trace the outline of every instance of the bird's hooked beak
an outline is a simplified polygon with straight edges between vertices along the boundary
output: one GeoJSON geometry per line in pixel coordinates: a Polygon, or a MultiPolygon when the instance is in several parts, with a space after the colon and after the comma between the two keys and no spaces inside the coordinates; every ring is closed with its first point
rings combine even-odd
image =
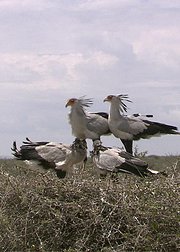
{"type": "Polygon", "coordinates": [[[106,97],[103,101],[104,102],[111,102],[112,98],[112,95],[110,95],[106,97]]]}
{"type": "Polygon", "coordinates": [[[107,96],[103,101],[104,102],[105,102],[109,101],[107,96]]]}
{"type": "Polygon", "coordinates": [[[66,106],[65,104],[66,109],[69,105],[70,107],[70,101],[67,101],[66,106]]]}

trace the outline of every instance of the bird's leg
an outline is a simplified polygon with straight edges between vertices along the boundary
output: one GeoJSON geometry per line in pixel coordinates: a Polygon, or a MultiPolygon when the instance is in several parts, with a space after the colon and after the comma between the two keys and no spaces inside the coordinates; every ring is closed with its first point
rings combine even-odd
{"type": "Polygon", "coordinates": [[[124,146],[126,151],[132,155],[133,155],[133,142],[134,141],[130,140],[121,139],[121,143],[122,142],[124,146]]]}
{"type": "Polygon", "coordinates": [[[82,162],[82,170],[85,170],[86,165],[87,161],[87,155],[84,160],[82,162]]]}

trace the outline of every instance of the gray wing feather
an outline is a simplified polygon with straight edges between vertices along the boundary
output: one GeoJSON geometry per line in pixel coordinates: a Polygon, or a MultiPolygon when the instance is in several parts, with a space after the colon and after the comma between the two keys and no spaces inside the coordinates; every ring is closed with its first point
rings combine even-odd
{"type": "Polygon", "coordinates": [[[118,155],[113,155],[111,151],[107,150],[108,151],[100,151],[100,155],[95,158],[95,161],[96,165],[99,169],[103,169],[108,171],[113,172],[116,170],[116,166],[121,165],[123,163],[123,159],[119,158],[119,157],[116,156],[118,155]]]}
{"type": "Polygon", "coordinates": [[[97,132],[97,134],[101,136],[101,135],[108,134],[110,132],[107,119],[97,114],[89,113],[87,117],[87,129],[91,131],[97,132]]]}
{"type": "Polygon", "coordinates": [[[128,160],[133,164],[138,166],[147,167],[148,167],[148,164],[142,160],[138,158],[135,157],[129,153],[124,151],[120,151],[122,152],[119,152],[119,155],[127,160],[128,160]]]}
{"type": "Polygon", "coordinates": [[[36,150],[41,157],[49,162],[53,162],[56,163],[62,161],[66,158],[67,153],[71,151],[61,144],[48,145],[47,143],[47,145],[36,147],[36,150]]]}
{"type": "Polygon", "coordinates": [[[117,127],[118,130],[129,133],[135,135],[140,133],[147,129],[148,124],[137,118],[132,119],[132,118],[125,117],[121,119],[122,120],[118,122],[117,127]]]}

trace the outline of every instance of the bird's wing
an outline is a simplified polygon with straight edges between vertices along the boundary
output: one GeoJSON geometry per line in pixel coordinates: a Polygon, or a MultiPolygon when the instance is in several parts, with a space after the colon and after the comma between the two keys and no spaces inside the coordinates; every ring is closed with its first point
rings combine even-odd
{"type": "Polygon", "coordinates": [[[41,165],[48,167],[48,165],[53,168],[56,162],[62,161],[66,158],[66,154],[70,152],[69,145],[67,149],[66,145],[61,144],[57,143],[47,142],[36,142],[26,143],[21,146],[20,145],[20,150],[18,150],[15,142],[14,142],[12,150],[13,150],[13,155],[17,158],[23,160],[32,160],[40,162],[41,165]]]}
{"type": "Polygon", "coordinates": [[[129,153],[118,149],[114,149],[114,152],[116,152],[122,160],[125,160],[121,163],[116,165],[116,172],[123,172],[127,173],[134,174],[141,177],[147,176],[148,171],[149,172],[147,168],[148,168],[148,164],[142,160],[133,156],[129,153]]]}
{"type": "Polygon", "coordinates": [[[135,157],[129,153],[125,151],[121,151],[123,150],[119,151],[119,156],[120,156],[126,159],[126,161],[130,161],[131,163],[140,167],[140,166],[143,167],[147,168],[148,166],[148,164],[144,161],[136,157],[135,157]]]}
{"type": "Polygon", "coordinates": [[[111,133],[110,132],[108,124],[108,120],[104,117],[100,115],[97,113],[88,113],[87,116],[87,129],[90,131],[96,132],[99,136],[107,134],[111,133]]]}
{"type": "Polygon", "coordinates": [[[123,117],[122,119],[117,122],[117,129],[120,131],[134,135],[136,135],[142,132],[147,129],[148,125],[149,125],[147,121],[144,121],[139,118],[135,118],[123,117]]]}
{"type": "Polygon", "coordinates": [[[170,125],[169,125],[162,123],[147,120],[141,119],[143,118],[124,117],[122,118],[116,122],[114,123],[117,130],[117,135],[118,133],[122,135],[124,132],[124,135],[128,134],[132,136],[132,139],[137,140],[138,140],[141,138],[149,138],[154,135],[169,134],[180,134],[177,130],[178,130],[177,127],[170,125]]]}
{"type": "Polygon", "coordinates": [[[69,145],[68,148],[62,144],[54,143],[49,143],[45,145],[43,145],[36,147],[36,150],[39,156],[41,156],[41,157],[49,162],[53,162],[56,163],[64,160],[66,157],[71,151],[69,145]]]}
{"type": "Polygon", "coordinates": [[[136,165],[134,165],[131,161],[127,160],[126,159],[126,163],[125,161],[122,165],[116,167],[116,171],[117,170],[116,172],[122,172],[128,173],[136,175],[140,177],[144,177],[148,175],[149,172],[147,168],[136,165]]]}
{"type": "Polygon", "coordinates": [[[121,165],[124,160],[124,159],[119,157],[118,154],[110,149],[108,149],[104,151],[100,151],[98,156],[96,156],[92,159],[94,159],[94,162],[97,168],[104,170],[106,170],[110,172],[114,172],[116,168],[116,166],[121,165]]]}

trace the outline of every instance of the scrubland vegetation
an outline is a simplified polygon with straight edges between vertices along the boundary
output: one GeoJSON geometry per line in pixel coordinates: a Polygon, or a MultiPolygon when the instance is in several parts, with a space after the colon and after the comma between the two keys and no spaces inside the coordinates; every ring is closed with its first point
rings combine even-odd
{"type": "Polygon", "coordinates": [[[170,251],[174,252],[179,251],[179,204],[180,200],[179,193],[180,157],[168,156],[162,157],[150,156],[142,157],[147,160],[151,168],[166,171],[167,175],[153,176],[143,179],[130,175],[120,174],[116,177],[112,178],[108,177],[100,180],[96,175],[90,159],[85,170],[79,169],[75,170],[73,177],[62,180],[58,179],[53,171],[45,171],[28,166],[21,161],[11,160],[0,160],[0,251],[6,252],[13,251],[21,251],[48,252],[52,251],[73,252],[89,251],[90,252],[150,251],[165,252],[170,251]]]}

